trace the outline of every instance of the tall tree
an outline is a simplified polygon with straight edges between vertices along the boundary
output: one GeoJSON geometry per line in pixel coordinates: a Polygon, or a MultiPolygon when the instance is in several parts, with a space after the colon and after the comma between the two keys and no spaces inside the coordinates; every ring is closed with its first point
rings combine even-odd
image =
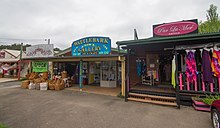
{"type": "Polygon", "coordinates": [[[212,4],[211,3],[209,10],[207,10],[207,15],[206,13],[207,21],[201,22],[203,21],[200,21],[199,26],[199,33],[203,33],[216,32],[220,32],[220,20],[218,16],[217,10],[217,6],[216,6],[212,4]]]}

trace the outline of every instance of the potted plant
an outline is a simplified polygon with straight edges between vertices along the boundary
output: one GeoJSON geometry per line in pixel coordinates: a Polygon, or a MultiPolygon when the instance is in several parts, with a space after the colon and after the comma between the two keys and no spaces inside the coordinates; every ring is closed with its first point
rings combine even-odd
{"type": "Polygon", "coordinates": [[[192,105],[196,110],[203,111],[210,111],[210,105],[208,105],[203,102],[203,98],[202,98],[198,96],[194,97],[192,97],[192,105]]]}
{"type": "Polygon", "coordinates": [[[197,110],[204,111],[208,111],[208,112],[212,109],[210,107],[213,101],[216,100],[220,99],[220,96],[218,95],[213,95],[215,96],[211,95],[208,95],[210,96],[206,95],[206,97],[202,98],[197,96],[198,97],[192,97],[193,104],[192,104],[195,109],[197,110]]]}

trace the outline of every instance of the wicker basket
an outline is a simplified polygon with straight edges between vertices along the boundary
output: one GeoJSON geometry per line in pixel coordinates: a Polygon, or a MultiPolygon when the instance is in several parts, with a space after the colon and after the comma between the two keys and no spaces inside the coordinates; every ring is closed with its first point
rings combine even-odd
{"type": "Polygon", "coordinates": [[[47,80],[48,78],[48,72],[43,72],[42,77],[43,78],[47,80]]]}
{"type": "Polygon", "coordinates": [[[48,85],[50,90],[54,90],[55,88],[56,80],[49,80],[48,85]]]}
{"type": "Polygon", "coordinates": [[[38,79],[34,79],[34,83],[41,83],[41,78],[36,78],[38,79]]]}
{"type": "Polygon", "coordinates": [[[26,81],[22,81],[21,86],[21,88],[26,89],[28,89],[28,85],[29,87],[30,81],[28,80],[24,80],[26,81]]]}
{"type": "Polygon", "coordinates": [[[55,90],[63,90],[65,88],[64,81],[62,80],[57,80],[56,84],[55,85],[55,90]]]}
{"type": "Polygon", "coordinates": [[[61,74],[62,79],[65,78],[67,78],[67,72],[65,71],[64,70],[61,74]]]}

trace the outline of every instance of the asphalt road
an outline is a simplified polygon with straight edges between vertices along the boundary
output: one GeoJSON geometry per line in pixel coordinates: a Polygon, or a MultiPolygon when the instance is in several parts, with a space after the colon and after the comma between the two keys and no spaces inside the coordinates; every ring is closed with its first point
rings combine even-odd
{"type": "Polygon", "coordinates": [[[134,102],[124,102],[124,100],[116,97],[84,93],[67,90],[59,91],[43,91],[22,89],[17,87],[15,88],[0,88],[0,123],[5,124],[11,128],[211,128],[210,113],[196,111],[191,107],[187,107],[181,106],[180,110],[175,108],[144,103],[134,102]]]}
{"type": "Polygon", "coordinates": [[[21,83],[20,81],[11,81],[9,82],[0,82],[0,88],[8,88],[19,87],[21,83]]]}

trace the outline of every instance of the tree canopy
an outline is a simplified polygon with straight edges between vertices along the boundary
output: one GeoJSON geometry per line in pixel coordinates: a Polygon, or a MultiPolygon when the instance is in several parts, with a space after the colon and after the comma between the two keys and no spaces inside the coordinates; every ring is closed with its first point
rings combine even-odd
{"type": "Polygon", "coordinates": [[[199,33],[204,33],[215,32],[219,32],[220,30],[220,20],[218,16],[217,10],[217,6],[216,6],[212,4],[211,3],[209,10],[207,10],[207,14],[206,15],[207,21],[201,22],[203,21],[200,21],[199,26],[199,33]]]}

